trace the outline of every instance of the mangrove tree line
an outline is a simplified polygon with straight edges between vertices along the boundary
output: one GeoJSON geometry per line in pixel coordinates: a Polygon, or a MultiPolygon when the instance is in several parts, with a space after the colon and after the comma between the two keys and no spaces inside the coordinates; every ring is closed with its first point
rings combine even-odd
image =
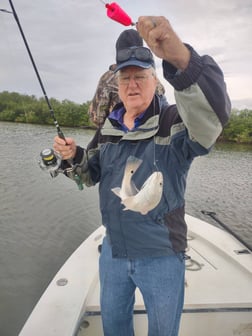
{"type": "MultiPolygon", "coordinates": [[[[14,92],[5,91],[0,93],[0,120],[4,121],[52,125],[53,123],[52,117],[44,98],[37,98],[34,96],[25,95],[14,92]]],[[[59,101],[51,97],[50,102],[53,108],[56,118],[60,125],[72,127],[94,127],[88,115],[88,109],[90,102],[78,104],[68,100],[59,101]]],[[[247,109],[241,110],[233,109],[232,111],[230,120],[224,129],[220,137],[220,140],[225,141],[230,141],[240,143],[248,143],[252,144],[252,110],[247,109]]]]}

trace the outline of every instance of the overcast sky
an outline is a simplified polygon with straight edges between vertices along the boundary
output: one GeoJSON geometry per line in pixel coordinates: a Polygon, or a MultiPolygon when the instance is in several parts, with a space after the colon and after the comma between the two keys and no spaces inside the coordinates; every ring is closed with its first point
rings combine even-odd
{"type": "MultiPolygon", "coordinates": [[[[79,103],[85,102],[92,99],[99,78],[115,60],[115,42],[119,34],[125,29],[130,28],[121,25],[107,17],[105,8],[101,0],[12,0],[48,96],[61,100],[66,99],[79,103]]],[[[192,45],[200,55],[209,54],[216,60],[223,70],[233,107],[242,108],[252,108],[252,0],[178,0],[174,1],[162,0],[118,0],[117,2],[131,17],[134,23],[140,15],[163,15],[167,17],[182,40],[192,45]]],[[[0,12],[0,92],[6,90],[42,97],[43,95],[17,25],[12,14],[0,12]]],[[[170,103],[174,102],[173,91],[169,84],[165,84],[167,98],[170,103]]],[[[11,10],[9,0],[0,0],[0,9],[11,10]]],[[[159,77],[163,83],[160,59],[156,62],[159,77]]]]}

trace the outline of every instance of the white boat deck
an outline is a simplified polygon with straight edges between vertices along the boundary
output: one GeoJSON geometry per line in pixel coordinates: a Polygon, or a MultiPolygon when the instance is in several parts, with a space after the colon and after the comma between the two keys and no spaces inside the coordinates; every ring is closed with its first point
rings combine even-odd
{"type": "MultiPolygon", "coordinates": [[[[190,218],[189,222],[188,243],[188,250],[186,254],[191,258],[185,263],[187,267],[185,281],[185,302],[180,331],[181,336],[207,335],[216,336],[216,330],[220,330],[218,336],[229,336],[233,335],[252,336],[252,261],[251,254],[244,253],[244,248],[232,237],[227,238],[227,233],[199,220],[190,218]],[[214,245],[208,240],[209,236],[213,239],[214,245]]],[[[83,335],[102,335],[102,330],[99,315],[99,289],[98,272],[96,286],[89,297],[86,308],[89,316],[84,317],[85,322],[79,336],[83,335]]],[[[146,317],[143,313],[145,309],[141,293],[137,290],[136,294],[135,313],[136,335],[147,335],[146,317]]]]}
{"type": "MultiPolygon", "coordinates": [[[[188,224],[188,250],[186,254],[190,257],[186,263],[185,299],[184,312],[182,316],[180,336],[252,336],[252,253],[245,253],[246,248],[228,233],[191,216],[185,216],[188,224]]],[[[45,336],[68,336],[72,335],[85,336],[102,336],[99,302],[98,259],[99,255],[98,246],[102,241],[104,233],[104,228],[100,227],[81,245],[62,267],[40,300],[20,334],[20,336],[45,336]],[[41,334],[38,330],[39,325],[43,326],[41,334]]],[[[141,294],[137,290],[135,309],[135,330],[136,336],[142,336],[147,335],[147,320],[141,294]]]]}

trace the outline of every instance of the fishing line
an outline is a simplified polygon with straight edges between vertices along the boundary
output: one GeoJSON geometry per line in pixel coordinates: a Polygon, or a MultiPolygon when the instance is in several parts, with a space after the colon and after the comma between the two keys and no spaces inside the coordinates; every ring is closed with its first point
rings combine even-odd
{"type": "MultiPolygon", "coordinates": [[[[128,15],[118,4],[114,2],[110,4],[106,3],[104,0],[100,0],[101,3],[104,4],[107,9],[107,16],[113,20],[117,21],[117,22],[127,26],[131,25],[134,26],[136,25],[128,15]]],[[[153,145],[154,143],[153,150],[153,164],[157,171],[158,171],[158,169],[156,159],[156,148],[155,141],[156,137],[154,134],[153,141],[153,145]]],[[[156,110],[156,106],[155,97],[154,95],[153,110],[153,115],[155,121],[156,110]]]]}
{"type": "MultiPolygon", "coordinates": [[[[17,24],[25,45],[27,51],[38,80],[46,102],[48,106],[49,110],[54,122],[54,124],[57,130],[58,136],[62,139],[66,141],[65,137],[59,126],[57,119],[56,119],[54,111],[50,102],[38,70],[33,57],[27,41],[21,25],[16,11],[13,4],[12,0],[9,0],[10,8],[11,6],[12,11],[2,10],[1,11],[13,14],[15,20],[17,24]]],[[[51,149],[45,149],[40,152],[41,161],[39,161],[39,164],[42,169],[48,171],[52,177],[58,176],[58,170],[60,166],[61,162],[61,157],[51,149]]],[[[71,167],[62,172],[66,172],[68,176],[73,178],[78,186],[79,190],[83,190],[83,185],[78,174],[75,173],[75,167],[73,164],[72,160],[68,159],[67,161],[70,166],[71,167]]]]}
{"type": "MultiPolygon", "coordinates": [[[[104,0],[100,0],[101,3],[104,4],[107,9],[107,16],[111,19],[126,26],[134,26],[136,25],[128,15],[116,2],[110,3],[110,4],[105,2],[104,0]]],[[[155,141],[156,137],[154,134],[153,141],[153,145],[154,143],[153,150],[153,165],[158,172],[158,168],[156,158],[156,148],[155,141]]],[[[155,97],[154,95],[153,109],[153,113],[154,121],[155,121],[156,110],[156,106],[155,97]]]]}
{"type": "MultiPolygon", "coordinates": [[[[153,162],[154,166],[158,172],[158,168],[156,158],[156,135],[154,135],[153,140],[153,162]]],[[[156,108],[156,98],[154,94],[153,107],[153,117],[154,117],[153,121],[155,124],[156,108]]]]}
{"type": "Polygon", "coordinates": [[[12,12],[4,9],[0,9],[0,11],[11,14],[14,14],[12,12]]]}

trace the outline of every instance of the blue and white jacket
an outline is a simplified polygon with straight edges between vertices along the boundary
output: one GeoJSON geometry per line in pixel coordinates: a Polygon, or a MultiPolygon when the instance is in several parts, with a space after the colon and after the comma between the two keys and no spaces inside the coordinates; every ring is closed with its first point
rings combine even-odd
{"type": "MultiPolygon", "coordinates": [[[[186,70],[178,74],[172,65],[163,61],[164,78],[175,88],[176,105],[169,105],[156,95],[135,130],[124,132],[116,119],[107,118],[104,125],[98,131],[86,150],[78,146],[75,161],[78,165],[77,171],[85,185],[90,186],[99,183],[100,207],[103,224],[112,247],[113,256],[120,258],[139,258],[149,256],[164,256],[184,251],[187,245],[187,227],[184,219],[185,209],[185,191],[187,174],[193,159],[198,156],[207,154],[222,131],[223,125],[227,123],[231,107],[229,98],[227,94],[222,72],[211,56],[200,56],[189,46],[191,57],[189,65],[186,70]],[[125,211],[120,198],[110,190],[121,186],[127,159],[132,155],[144,161],[133,176],[134,183],[140,189],[146,179],[157,169],[163,173],[164,182],[162,198],[158,206],[145,215],[129,210],[125,211]]],[[[115,109],[124,107],[119,104],[115,109]]]]}

